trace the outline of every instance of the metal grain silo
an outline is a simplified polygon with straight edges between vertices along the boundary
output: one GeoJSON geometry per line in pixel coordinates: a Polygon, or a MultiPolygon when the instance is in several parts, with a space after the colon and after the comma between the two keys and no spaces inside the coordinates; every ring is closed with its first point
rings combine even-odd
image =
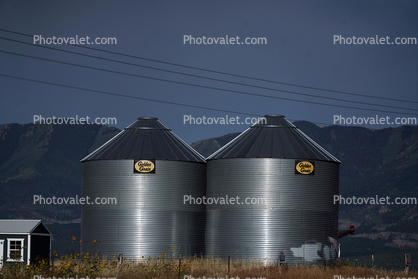
{"type": "Polygon", "coordinates": [[[206,163],[203,157],[171,131],[156,118],[144,117],[136,121],[82,160],[83,172],[82,196],[90,198],[90,203],[95,203],[96,198],[116,198],[118,204],[86,204],[82,206],[82,236],[81,251],[110,256],[122,253],[124,257],[131,258],[156,256],[162,253],[177,255],[192,255],[204,252],[205,205],[183,204],[183,195],[191,195],[197,197],[205,196],[206,182],[206,163]],[[173,250],[174,246],[181,248],[173,250]]]}
{"type": "MultiPolygon", "coordinates": [[[[216,152],[207,158],[207,197],[230,199],[228,204],[215,204],[214,198],[207,206],[206,237],[206,254],[214,256],[226,257],[230,251],[232,257],[276,261],[280,250],[285,250],[286,260],[289,264],[323,263],[324,254],[328,262],[336,259],[335,242],[338,232],[338,204],[333,204],[333,196],[339,194],[339,167],[340,161],[333,156],[306,135],[283,116],[279,115],[266,115],[263,120],[252,126],[216,152]],[[264,198],[264,204],[245,204],[247,198],[264,198]]],[[[250,199],[246,202],[259,203],[250,199]]]]}

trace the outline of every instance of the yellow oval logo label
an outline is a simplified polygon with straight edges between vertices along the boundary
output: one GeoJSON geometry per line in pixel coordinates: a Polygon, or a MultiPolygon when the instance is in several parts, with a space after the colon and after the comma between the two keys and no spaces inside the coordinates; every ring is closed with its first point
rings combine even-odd
{"type": "Polygon", "coordinates": [[[135,170],[141,173],[147,173],[152,172],[155,168],[155,166],[153,162],[146,160],[138,160],[134,165],[135,170]]]}
{"type": "Polygon", "coordinates": [[[299,173],[304,174],[311,174],[314,170],[314,166],[311,162],[305,161],[301,161],[296,164],[296,169],[299,173]]]}

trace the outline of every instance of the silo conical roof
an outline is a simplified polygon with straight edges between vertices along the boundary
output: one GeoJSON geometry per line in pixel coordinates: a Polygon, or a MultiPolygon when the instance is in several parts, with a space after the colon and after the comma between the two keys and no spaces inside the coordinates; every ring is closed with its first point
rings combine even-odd
{"type": "Polygon", "coordinates": [[[305,159],[327,161],[340,163],[340,161],[311,139],[282,115],[265,115],[262,119],[242,133],[223,147],[208,157],[206,160],[234,158],[276,158],[305,159]]]}
{"type": "Polygon", "coordinates": [[[134,122],[103,145],[81,160],[82,162],[96,160],[114,160],[137,159],[160,160],[185,161],[205,163],[205,158],[196,151],[169,129],[155,117],[140,117],[134,122]]]}

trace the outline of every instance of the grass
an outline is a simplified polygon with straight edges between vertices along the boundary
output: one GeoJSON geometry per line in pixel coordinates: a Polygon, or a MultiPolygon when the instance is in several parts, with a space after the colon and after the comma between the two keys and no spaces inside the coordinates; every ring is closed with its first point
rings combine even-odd
{"type": "MultiPolygon", "coordinates": [[[[156,259],[146,258],[135,261],[123,260],[123,269],[117,269],[117,258],[101,258],[97,255],[88,255],[73,254],[66,256],[62,256],[52,267],[44,261],[36,265],[24,266],[15,264],[10,266],[6,265],[0,270],[0,279],[20,279],[31,278],[36,279],[35,275],[40,275],[45,279],[49,277],[64,278],[88,278],[149,279],[157,278],[178,279],[180,274],[180,279],[215,278],[225,278],[228,273],[228,266],[226,262],[218,258],[192,257],[182,259],[181,267],[178,260],[169,260],[164,253],[156,259]]],[[[418,272],[411,272],[407,277],[403,272],[352,266],[346,263],[333,265],[326,268],[316,265],[293,266],[295,267],[283,266],[280,271],[276,265],[269,265],[265,266],[259,262],[239,260],[231,263],[229,278],[242,279],[248,278],[267,279],[284,278],[293,279],[308,278],[312,279],[327,278],[334,279],[338,275],[338,279],[347,278],[381,278],[418,278],[418,272]]]]}
{"type": "MultiPolygon", "coordinates": [[[[161,278],[168,279],[219,279],[223,278],[246,279],[259,279],[263,278],[268,279],[284,278],[293,279],[307,278],[312,279],[328,278],[332,279],[377,278],[391,279],[400,278],[418,278],[418,272],[415,271],[406,276],[403,271],[388,270],[354,266],[350,262],[341,260],[326,268],[318,265],[289,266],[284,264],[280,269],[276,264],[266,264],[262,261],[252,260],[231,260],[229,273],[227,262],[219,258],[200,256],[182,258],[181,262],[163,253],[158,258],[144,257],[134,260],[122,259],[122,265],[118,267],[117,256],[107,257],[101,256],[97,253],[89,254],[75,252],[58,257],[54,250],[54,262],[52,266],[45,260],[38,261],[36,264],[26,265],[15,263],[6,263],[0,270],[0,279],[24,279],[28,278],[39,279],[72,279],[93,278],[137,279],[157,279],[161,278]]],[[[73,235],[73,245],[76,239],[73,235]]]]}

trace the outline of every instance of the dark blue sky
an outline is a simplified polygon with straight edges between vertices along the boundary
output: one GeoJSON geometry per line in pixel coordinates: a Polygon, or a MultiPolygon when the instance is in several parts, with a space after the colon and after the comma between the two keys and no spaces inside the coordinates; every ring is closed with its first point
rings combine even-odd
{"type": "MultiPolygon", "coordinates": [[[[121,61],[236,82],[243,85],[233,85],[121,64],[0,40],[0,50],[134,74],[237,91],[329,104],[328,106],[252,96],[182,85],[36,60],[0,52],[0,73],[20,77],[121,94],[245,113],[252,115],[283,114],[289,119],[332,124],[334,114],[346,117],[417,117],[418,101],[418,45],[347,45],[333,44],[333,35],[347,37],[390,37],[391,41],[398,37],[418,37],[418,1],[289,1],[227,1],[0,1],[0,28],[21,33],[46,37],[117,37],[117,45],[92,46],[104,50],[195,67],[270,80],[366,95],[413,101],[408,103],[300,88],[216,74],[98,52],[65,45],[53,47],[121,61]],[[183,44],[183,35],[214,37],[266,37],[267,45],[195,45],[183,44]],[[400,107],[388,108],[310,97],[243,86],[246,84],[361,102],[400,107]],[[362,109],[342,108],[334,105],[349,106],[362,109]],[[377,112],[370,109],[398,112],[400,113],[377,112]]],[[[188,143],[233,132],[242,132],[249,125],[183,125],[183,115],[214,117],[239,116],[243,119],[247,115],[199,109],[113,96],[1,77],[0,123],[31,123],[35,114],[45,117],[117,117],[117,128],[124,128],[140,116],[155,116],[188,143]]],[[[0,37],[32,43],[32,38],[0,31],[0,37]]],[[[364,126],[379,129],[387,126],[364,126]]]]}

